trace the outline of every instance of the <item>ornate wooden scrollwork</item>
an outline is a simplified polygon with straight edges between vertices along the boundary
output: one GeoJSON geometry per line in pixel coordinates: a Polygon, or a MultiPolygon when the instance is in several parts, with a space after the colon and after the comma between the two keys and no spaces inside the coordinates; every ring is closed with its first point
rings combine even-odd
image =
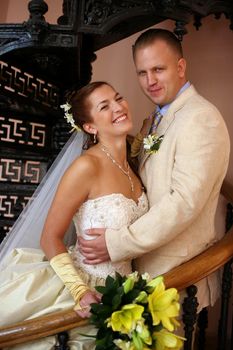
{"type": "MultiPolygon", "coordinates": [[[[231,20],[230,28],[232,25],[232,5],[231,1],[219,1],[215,0],[203,1],[194,0],[190,1],[186,0],[154,0],[138,1],[126,0],[120,2],[116,0],[110,0],[98,1],[90,0],[82,3],[81,16],[79,27],[81,31],[105,36],[109,33],[117,38],[117,29],[120,29],[126,36],[129,31],[129,25],[131,28],[130,34],[154,24],[166,19],[173,19],[176,23],[175,33],[181,38],[186,33],[185,24],[193,20],[197,29],[201,26],[200,18],[213,14],[216,16],[223,14],[231,20]]],[[[100,48],[101,44],[97,37],[97,47],[100,48]]],[[[108,40],[105,37],[105,42],[108,40]]]]}
{"type": "Polygon", "coordinates": [[[10,59],[25,67],[29,63],[32,70],[53,80],[59,78],[59,82],[64,89],[74,85],[82,85],[91,79],[91,62],[94,58],[94,51],[124,38],[138,31],[158,23],[166,19],[174,19],[175,26],[174,31],[180,38],[187,33],[186,24],[193,20],[196,28],[200,27],[202,18],[212,14],[217,18],[223,13],[229,20],[232,29],[233,9],[232,1],[228,0],[221,1],[217,0],[202,1],[198,0],[126,0],[122,1],[116,0],[86,0],[63,0],[63,14],[57,19],[58,25],[47,23],[44,16],[49,8],[45,0],[31,0],[28,5],[29,19],[21,24],[0,24],[0,50],[2,58],[10,59]],[[23,62],[19,59],[24,56],[23,62]]]}

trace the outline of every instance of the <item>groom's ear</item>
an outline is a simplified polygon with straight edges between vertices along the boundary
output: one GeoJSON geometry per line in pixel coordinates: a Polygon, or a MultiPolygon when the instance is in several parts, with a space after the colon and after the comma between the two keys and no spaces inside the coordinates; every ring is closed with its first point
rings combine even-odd
{"type": "Polygon", "coordinates": [[[178,62],[178,66],[177,64],[178,69],[178,73],[180,78],[184,78],[185,77],[186,67],[186,60],[184,58],[180,58],[178,62]]]}
{"type": "Polygon", "coordinates": [[[88,123],[84,123],[83,126],[84,131],[90,134],[96,134],[97,130],[96,129],[92,124],[88,123]]]}

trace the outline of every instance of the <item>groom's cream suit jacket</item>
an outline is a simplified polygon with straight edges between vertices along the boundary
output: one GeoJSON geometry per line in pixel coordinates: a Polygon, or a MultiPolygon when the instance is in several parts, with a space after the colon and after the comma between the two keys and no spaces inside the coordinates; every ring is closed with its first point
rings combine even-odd
{"type": "MultiPolygon", "coordinates": [[[[165,135],[158,152],[151,155],[143,154],[141,158],[139,173],[147,192],[150,210],[129,227],[123,227],[120,231],[106,230],[106,240],[108,251],[113,262],[135,258],[135,267],[140,273],[147,272],[153,277],[164,273],[197,255],[211,245],[218,239],[215,231],[214,220],[220,189],[227,170],[230,150],[229,136],[223,119],[216,107],[206,100],[196,92],[195,88],[191,85],[173,101],[157,130],[158,135],[165,135]]],[[[216,282],[216,276],[213,275],[199,283],[199,304],[203,307],[215,301],[217,291],[216,282]]]]}

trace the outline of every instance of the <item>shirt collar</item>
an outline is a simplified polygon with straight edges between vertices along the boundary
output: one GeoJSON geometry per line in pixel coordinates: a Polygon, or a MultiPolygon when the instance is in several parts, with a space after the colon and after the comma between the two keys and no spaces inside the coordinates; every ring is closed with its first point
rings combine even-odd
{"type": "MultiPolygon", "coordinates": [[[[165,115],[170,106],[171,103],[170,103],[166,105],[165,105],[161,108],[158,106],[157,105],[156,112],[158,112],[158,111],[163,115],[165,115]]],[[[181,88],[177,94],[175,98],[176,98],[189,87],[191,86],[189,85],[191,85],[189,81],[187,81],[181,88]]]]}

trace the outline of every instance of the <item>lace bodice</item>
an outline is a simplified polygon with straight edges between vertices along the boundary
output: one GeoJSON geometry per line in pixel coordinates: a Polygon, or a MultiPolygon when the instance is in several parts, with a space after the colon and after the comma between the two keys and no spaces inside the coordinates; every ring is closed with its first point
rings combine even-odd
{"type": "MultiPolygon", "coordinates": [[[[144,191],[138,199],[138,204],[133,200],[126,197],[123,194],[117,193],[102,196],[98,198],[89,200],[83,203],[79,210],[76,214],[73,219],[76,229],[78,235],[81,235],[85,238],[90,239],[90,237],[85,234],[85,230],[91,228],[104,228],[119,229],[126,225],[130,225],[148,210],[148,202],[144,191]]],[[[83,257],[78,250],[77,244],[72,254],[74,261],[77,267],[90,274],[95,276],[104,278],[108,275],[114,275],[115,271],[116,271],[123,275],[127,274],[131,272],[131,261],[126,261],[119,263],[114,263],[108,262],[93,266],[94,265],[87,265],[83,263],[83,257]]]]}

